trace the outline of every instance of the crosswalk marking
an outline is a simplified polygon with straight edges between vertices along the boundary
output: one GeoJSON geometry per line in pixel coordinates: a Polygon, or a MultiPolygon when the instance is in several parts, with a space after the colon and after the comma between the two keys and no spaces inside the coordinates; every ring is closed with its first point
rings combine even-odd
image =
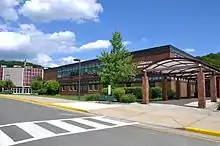
{"type": "Polygon", "coordinates": [[[85,131],[86,129],[81,128],[67,123],[57,120],[52,120],[54,121],[48,121],[47,123],[51,124],[58,127],[68,131],[71,132],[72,132],[76,133],[85,131]]]}
{"type": "Polygon", "coordinates": [[[7,146],[13,144],[14,142],[12,139],[3,132],[0,130],[0,146],[7,146]]]}
{"type": "Polygon", "coordinates": [[[98,120],[109,123],[115,124],[118,125],[123,124],[125,123],[118,121],[107,118],[109,119],[106,118],[100,117],[89,117],[89,118],[98,120]]]}
{"type": "Polygon", "coordinates": [[[70,119],[73,121],[87,125],[97,128],[108,128],[109,126],[101,124],[87,120],[79,118],[75,118],[77,119],[70,119]]]}
{"type": "Polygon", "coordinates": [[[35,138],[50,137],[55,135],[55,134],[37,125],[33,123],[19,123],[21,124],[16,124],[16,126],[17,126],[29,134],[35,138]]]}
{"type": "Polygon", "coordinates": [[[12,146],[24,143],[42,139],[52,137],[62,136],[67,135],[85,132],[100,130],[125,126],[137,124],[138,123],[133,123],[121,122],[116,120],[108,119],[107,117],[101,116],[97,116],[95,117],[83,117],[79,118],[59,119],[55,120],[35,121],[19,123],[15,123],[3,125],[0,125],[0,128],[7,128],[11,126],[16,126],[31,136],[32,136],[32,138],[28,137],[29,138],[26,137],[19,141],[14,139],[13,138],[20,137],[22,137],[22,133],[18,133],[18,131],[13,132],[18,134],[11,136],[4,133],[4,131],[0,130],[0,146],[12,146]],[[60,128],[66,131],[67,132],[60,132],[56,133],[50,132],[54,130],[49,126],[55,126],[54,129],[59,128],[60,128]],[[40,125],[41,122],[46,122],[50,128],[45,127],[40,125]],[[88,129],[84,127],[86,125],[90,127],[94,127],[88,129]],[[67,123],[67,121],[71,121],[74,123],[67,123]],[[111,123],[113,125],[106,125],[107,123],[111,123]],[[106,122],[101,124],[101,121],[106,122]],[[88,119],[94,119],[94,121],[90,120],[88,119]]]}

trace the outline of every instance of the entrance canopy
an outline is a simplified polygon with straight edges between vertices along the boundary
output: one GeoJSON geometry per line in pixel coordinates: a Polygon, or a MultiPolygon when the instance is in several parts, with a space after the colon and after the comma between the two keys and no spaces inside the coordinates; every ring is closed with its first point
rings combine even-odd
{"type": "Polygon", "coordinates": [[[197,59],[181,58],[167,58],[169,59],[165,59],[154,62],[148,65],[143,71],[151,75],[161,75],[165,76],[181,78],[188,79],[195,79],[197,78],[197,74],[201,68],[204,73],[206,78],[207,77],[208,78],[213,75],[220,75],[220,70],[202,61],[197,59]]]}

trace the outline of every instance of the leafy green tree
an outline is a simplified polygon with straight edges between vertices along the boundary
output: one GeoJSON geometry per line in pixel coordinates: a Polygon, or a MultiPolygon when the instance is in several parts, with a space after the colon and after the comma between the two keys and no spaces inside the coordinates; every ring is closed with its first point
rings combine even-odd
{"type": "Polygon", "coordinates": [[[5,87],[5,83],[6,85],[5,81],[1,81],[0,79],[0,88],[1,88],[5,87]]]}
{"type": "Polygon", "coordinates": [[[59,93],[60,84],[56,81],[54,80],[49,80],[48,82],[47,80],[44,86],[44,87],[47,91],[47,94],[50,95],[57,95],[55,94],[59,93]]]}
{"type": "Polygon", "coordinates": [[[5,87],[5,83],[6,85],[5,81],[1,81],[0,79],[0,91],[2,91],[2,88],[5,87]]]}
{"type": "Polygon", "coordinates": [[[37,91],[41,89],[42,87],[43,89],[43,82],[42,77],[38,76],[34,78],[31,82],[31,87],[33,91],[37,91]]]}
{"type": "Polygon", "coordinates": [[[126,48],[122,41],[123,40],[122,36],[120,32],[114,32],[111,40],[110,41],[112,48],[110,52],[106,52],[106,51],[101,52],[101,56],[98,56],[98,58],[103,64],[103,66],[100,73],[102,82],[104,86],[111,85],[114,87],[117,83],[118,84],[131,80],[136,74],[136,68],[135,64],[132,63],[133,56],[130,53],[126,48]]]}
{"type": "Polygon", "coordinates": [[[6,80],[5,83],[5,88],[8,90],[16,86],[14,84],[11,80],[6,80]]]}

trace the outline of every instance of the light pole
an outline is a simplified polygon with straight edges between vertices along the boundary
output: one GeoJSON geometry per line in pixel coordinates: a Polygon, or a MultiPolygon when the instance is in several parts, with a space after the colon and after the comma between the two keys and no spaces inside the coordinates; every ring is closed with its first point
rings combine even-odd
{"type": "Polygon", "coordinates": [[[78,86],[78,97],[80,101],[80,88],[81,90],[80,86],[81,88],[80,83],[81,69],[81,60],[79,59],[74,59],[74,61],[78,61],[79,63],[79,69],[78,67],[79,70],[78,81],[79,79],[78,83],[79,81],[78,86]]]}

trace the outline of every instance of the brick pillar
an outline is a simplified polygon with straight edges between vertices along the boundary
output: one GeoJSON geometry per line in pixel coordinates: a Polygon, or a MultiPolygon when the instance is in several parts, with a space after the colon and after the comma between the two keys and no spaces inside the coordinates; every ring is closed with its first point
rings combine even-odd
{"type": "Polygon", "coordinates": [[[162,92],[162,96],[164,97],[162,97],[164,101],[168,100],[167,89],[167,85],[168,87],[167,82],[167,77],[164,77],[163,85],[162,92]]]}
{"type": "Polygon", "coordinates": [[[180,99],[181,97],[181,91],[180,86],[180,82],[179,78],[177,78],[176,85],[176,95],[177,99],[180,99]]]}
{"type": "Polygon", "coordinates": [[[142,80],[142,104],[148,104],[149,102],[149,80],[146,72],[145,71],[144,76],[142,80]]]}
{"type": "Polygon", "coordinates": [[[202,73],[202,69],[201,67],[197,75],[197,84],[198,98],[198,107],[201,108],[205,108],[206,106],[205,91],[205,76],[203,72],[202,73]]]}
{"type": "Polygon", "coordinates": [[[192,85],[190,80],[188,80],[187,85],[187,98],[191,98],[191,94],[192,90],[191,89],[191,85],[192,85]]]}
{"type": "Polygon", "coordinates": [[[98,92],[101,96],[102,94],[102,84],[99,84],[98,87],[98,92]]]}
{"type": "Polygon", "coordinates": [[[219,97],[220,99],[220,78],[218,81],[219,87],[218,85],[219,97]]]}
{"type": "Polygon", "coordinates": [[[217,102],[217,90],[216,77],[214,74],[210,79],[210,86],[211,98],[211,102],[217,102]]]}

